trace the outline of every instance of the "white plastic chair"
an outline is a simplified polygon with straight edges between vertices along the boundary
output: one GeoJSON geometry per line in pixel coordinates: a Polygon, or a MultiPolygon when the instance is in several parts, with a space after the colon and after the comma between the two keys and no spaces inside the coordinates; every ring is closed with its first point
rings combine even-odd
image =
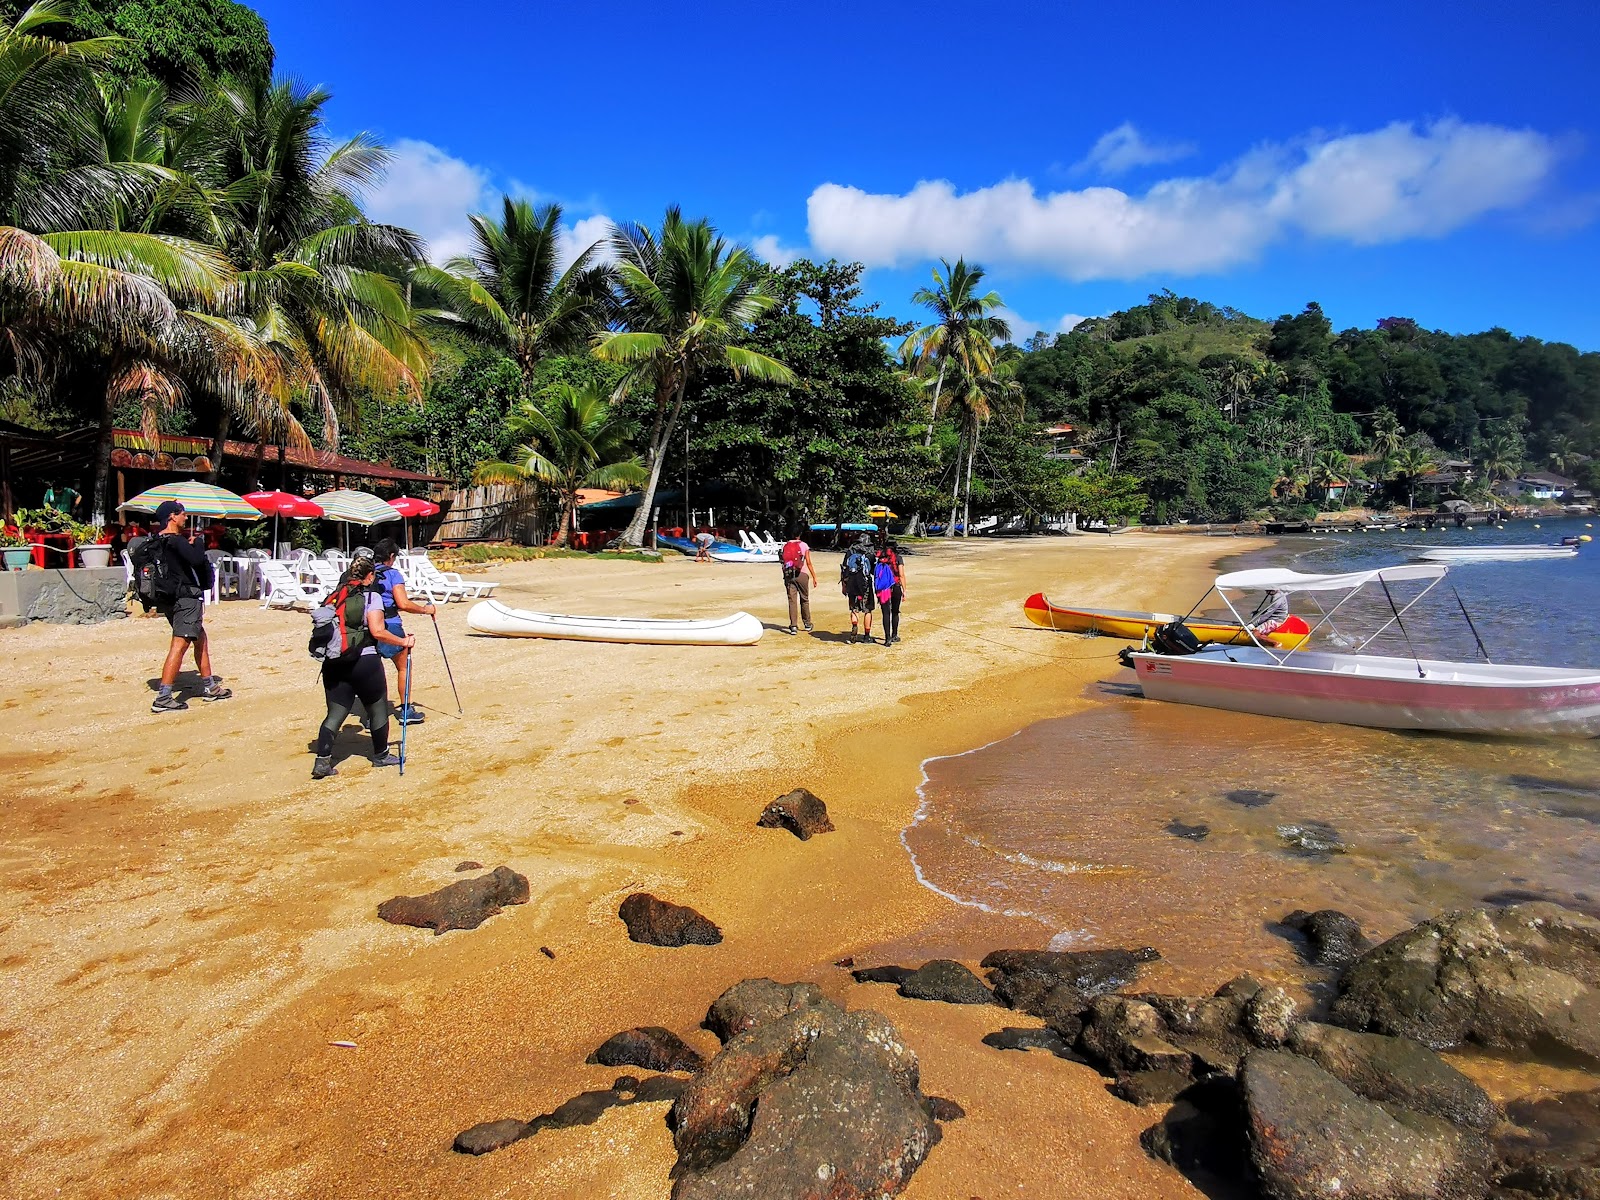
{"type": "Polygon", "coordinates": [[[331,591],[318,583],[304,583],[296,576],[288,565],[274,560],[266,560],[259,564],[262,582],[262,608],[275,607],[289,608],[302,602],[312,605],[320,604],[331,591]]]}
{"type": "Polygon", "coordinates": [[[126,587],[131,588],[133,587],[136,571],[131,561],[130,553],[126,550],[120,551],[120,557],[125,569],[126,581],[126,587]]]}
{"type": "Polygon", "coordinates": [[[338,586],[340,576],[342,572],[329,562],[315,559],[310,559],[304,564],[306,573],[310,579],[324,589],[325,594],[330,593],[338,586]]]}

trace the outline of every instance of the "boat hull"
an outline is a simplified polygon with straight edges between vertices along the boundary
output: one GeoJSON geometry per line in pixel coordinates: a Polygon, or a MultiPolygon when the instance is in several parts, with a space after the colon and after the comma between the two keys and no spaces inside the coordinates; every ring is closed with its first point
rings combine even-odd
{"type": "Polygon", "coordinates": [[[1263,650],[1251,647],[1179,657],[1131,653],[1140,686],[1147,698],[1269,716],[1388,729],[1523,736],[1600,737],[1600,672],[1422,660],[1420,677],[1414,660],[1311,652],[1298,655],[1282,666],[1263,650]]]}
{"type": "MultiPolygon", "coordinates": [[[[1080,609],[1053,604],[1041,593],[1030,596],[1024,603],[1024,613],[1033,624],[1063,632],[1092,633],[1141,642],[1159,626],[1183,619],[1174,614],[1110,609],[1080,609]]],[[[1250,634],[1238,623],[1189,617],[1182,620],[1200,641],[1237,645],[1253,645],[1250,634]]],[[[1309,627],[1300,618],[1291,616],[1278,631],[1264,636],[1262,640],[1284,649],[1295,649],[1304,644],[1310,635],[1309,627]]]]}
{"type": "Polygon", "coordinates": [[[495,600],[486,600],[474,605],[467,615],[467,623],[476,633],[504,637],[530,637],[585,641],[664,645],[732,646],[753,645],[759,641],[765,629],[759,619],[743,611],[729,617],[705,620],[680,620],[552,614],[511,608],[495,600]]]}
{"type": "Polygon", "coordinates": [[[1578,546],[1546,545],[1528,546],[1508,545],[1503,546],[1445,547],[1425,550],[1419,557],[1426,560],[1461,564],[1479,562],[1496,562],[1571,558],[1578,554],[1578,546]]]}
{"type": "MultiPolygon", "coordinates": [[[[740,548],[728,542],[719,540],[713,543],[707,554],[713,561],[747,564],[776,563],[780,561],[779,552],[754,551],[740,548]]],[[[687,556],[697,556],[699,548],[693,541],[657,533],[657,545],[674,549],[687,556]]]]}

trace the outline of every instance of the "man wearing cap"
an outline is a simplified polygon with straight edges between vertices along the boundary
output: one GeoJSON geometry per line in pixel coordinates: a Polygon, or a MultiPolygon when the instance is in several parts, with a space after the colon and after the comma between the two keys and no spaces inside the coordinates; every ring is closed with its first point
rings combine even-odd
{"type": "Polygon", "coordinates": [[[163,667],[157,696],[150,709],[156,713],[184,710],[188,704],[172,690],[184,658],[192,643],[201,682],[201,699],[208,702],[227,699],[233,695],[212,672],[208,639],[203,626],[203,597],[213,581],[213,568],[202,547],[192,542],[185,534],[188,516],[181,502],[163,501],[154,513],[158,544],[153,553],[165,555],[165,563],[178,582],[178,595],[170,601],[160,601],[155,607],[169,622],[173,634],[163,667]]]}

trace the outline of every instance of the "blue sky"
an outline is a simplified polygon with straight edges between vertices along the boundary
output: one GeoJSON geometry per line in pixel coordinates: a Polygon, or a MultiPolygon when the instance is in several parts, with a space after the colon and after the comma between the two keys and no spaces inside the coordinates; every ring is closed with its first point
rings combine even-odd
{"type": "Polygon", "coordinates": [[[940,255],[983,263],[1021,333],[1123,308],[1164,287],[1270,318],[1317,299],[1341,329],[1400,314],[1457,333],[1494,326],[1600,351],[1600,307],[1593,302],[1600,254],[1600,92],[1593,85],[1600,3],[1312,5],[1236,3],[1219,13],[1191,3],[1010,5],[518,4],[487,0],[457,7],[398,0],[384,5],[270,0],[262,4],[283,71],[332,89],[331,123],[341,134],[370,129],[395,147],[396,165],[368,208],[427,236],[439,257],[464,245],[464,212],[496,204],[502,189],[562,202],[577,239],[594,240],[612,219],[654,222],[671,202],[767,255],[865,260],[867,294],[889,314],[915,319],[908,297],[940,255]]]}

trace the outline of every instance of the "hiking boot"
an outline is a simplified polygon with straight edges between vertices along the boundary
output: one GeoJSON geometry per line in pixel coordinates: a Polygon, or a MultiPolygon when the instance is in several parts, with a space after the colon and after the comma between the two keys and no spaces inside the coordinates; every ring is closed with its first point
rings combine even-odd
{"type": "Polygon", "coordinates": [[[188,706],[186,701],[172,692],[165,695],[159,695],[152,701],[150,712],[157,713],[186,710],[188,706]]]}
{"type": "Polygon", "coordinates": [[[793,636],[797,635],[797,628],[792,625],[787,627],[785,631],[788,635],[793,636]]]}
{"type": "Polygon", "coordinates": [[[403,725],[420,724],[425,721],[425,714],[412,705],[403,705],[397,710],[396,717],[397,721],[403,725]]]}
{"type": "Polygon", "coordinates": [[[876,638],[869,632],[863,635],[863,640],[867,643],[874,643],[876,638]]]}
{"type": "Polygon", "coordinates": [[[231,698],[233,692],[221,684],[219,679],[209,687],[202,691],[201,698],[204,702],[213,702],[231,698]]]}
{"type": "Polygon", "coordinates": [[[339,774],[337,770],[333,765],[331,756],[319,756],[315,759],[312,772],[312,779],[320,779],[339,774]]]}
{"type": "Polygon", "coordinates": [[[388,767],[399,766],[401,759],[395,754],[390,752],[380,757],[372,757],[371,762],[374,767],[388,767]]]}
{"type": "MultiPolygon", "coordinates": [[[[814,628],[812,622],[805,622],[804,627],[805,631],[809,633],[814,632],[814,628]]],[[[792,626],[790,632],[794,633],[794,629],[792,626]]]]}

